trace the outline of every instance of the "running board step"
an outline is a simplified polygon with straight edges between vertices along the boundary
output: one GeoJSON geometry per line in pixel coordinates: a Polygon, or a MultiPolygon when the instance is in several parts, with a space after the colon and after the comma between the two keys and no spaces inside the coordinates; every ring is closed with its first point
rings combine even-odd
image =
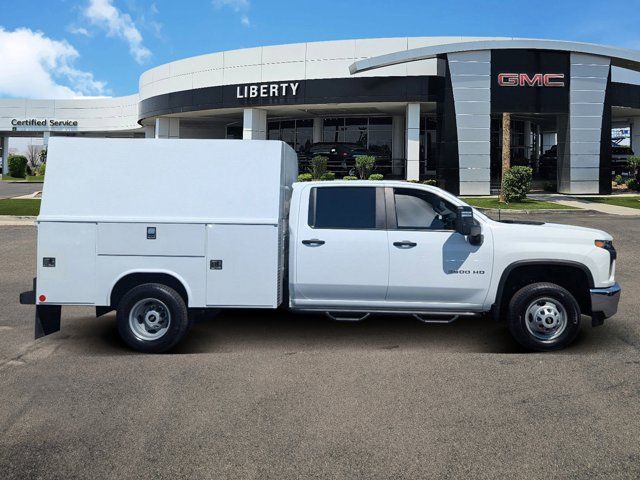
{"type": "Polygon", "coordinates": [[[344,322],[360,322],[364,320],[370,316],[370,313],[363,313],[359,314],[354,312],[334,312],[326,311],[325,314],[331,319],[335,321],[344,322]]]}
{"type": "Polygon", "coordinates": [[[445,316],[447,315],[439,316],[430,316],[428,317],[424,315],[417,314],[412,315],[418,320],[423,323],[428,324],[449,324],[454,322],[458,319],[460,315],[455,315],[445,316]]]}

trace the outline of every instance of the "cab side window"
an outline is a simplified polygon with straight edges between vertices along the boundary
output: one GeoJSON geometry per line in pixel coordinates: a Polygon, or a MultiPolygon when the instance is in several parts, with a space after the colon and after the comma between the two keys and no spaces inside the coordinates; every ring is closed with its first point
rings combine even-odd
{"type": "Polygon", "coordinates": [[[395,188],[394,192],[395,208],[397,229],[406,229],[455,230],[456,209],[453,205],[437,195],[430,192],[414,189],[395,188]]]}
{"type": "Polygon", "coordinates": [[[317,187],[312,189],[310,196],[308,223],[310,227],[318,229],[373,229],[377,227],[376,212],[376,188],[370,187],[317,187]]]}

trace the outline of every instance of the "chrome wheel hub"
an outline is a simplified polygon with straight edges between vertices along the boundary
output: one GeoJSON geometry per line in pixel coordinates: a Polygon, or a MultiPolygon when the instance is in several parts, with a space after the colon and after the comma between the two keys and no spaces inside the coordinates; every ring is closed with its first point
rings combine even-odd
{"type": "Polygon", "coordinates": [[[171,322],[171,316],[168,307],[161,301],[157,299],[148,298],[137,301],[130,312],[129,319],[129,323],[132,333],[141,340],[150,341],[159,339],[166,334],[171,322]]]}
{"type": "Polygon", "coordinates": [[[545,341],[549,341],[558,337],[565,331],[567,324],[567,316],[566,311],[560,302],[554,299],[545,297],[535,300],[527,307],[525,315],[525,321],[528,332],[536,338],[545,341]]]}

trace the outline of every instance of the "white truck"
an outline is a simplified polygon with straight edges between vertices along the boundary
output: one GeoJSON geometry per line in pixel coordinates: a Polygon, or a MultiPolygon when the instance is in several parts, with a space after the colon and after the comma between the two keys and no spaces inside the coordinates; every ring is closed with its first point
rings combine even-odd
{"type": "Polygon", "coordinates": [[[370,314],[410,314],[424,322],[451,322],[461,315],[486,316],[505,321],[516,340],[526,348],[540,351],[558,349],[570,344],[580,330],[581,314],[590,316],[595,327],[616,312],[621,289],[614,280],[616,255],[611,236],[603,231],[559,224],[494,221],[445,191],[431,186],[400,181],[334,181],[297,183],[297,155],[288,145],[277,141],[52,138],[49,147],[47,174],[37,226],[37,278],[32,291],[21,294],[20,302],[36,304],[36,338],[60,330],[61,306],[94,306],[98,316],[116,309],[119,333],[130,347],[145,352],[169,351],[187,334],[194,316],[208,309],[275,309],[283,305],[294,311],[323,312],[335,320],[360,321],[370,314]]]}

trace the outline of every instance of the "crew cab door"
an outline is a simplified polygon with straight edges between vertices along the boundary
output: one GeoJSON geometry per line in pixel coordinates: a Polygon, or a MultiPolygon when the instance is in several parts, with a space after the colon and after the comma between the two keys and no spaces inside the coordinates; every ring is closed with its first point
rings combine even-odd
{"type": "Polygon", "coordinates": [[[390,252],[390,267],[387,300],[390,304],[406,303],[406,307],[417,308],[438,309],[473,308],[482,306],[488,290],[493,260],[492,238],[490,232],[486,231],[482,245],[471,245],[467,238],[455,231],[456,207],[447,200],[430,191],[412,188],[386,188],[387,217],[390,252]]]}
{"type": "Polygon", "coordinates": [[[370,186],[314,186],[302,195],[299,217],[292,247],[295,252],[295,276],[293,284],[293,300],[296,305],[351,306],[369,306],[384,303],[387,290],[389,267],[389,250],[387,234],[384,228],[385,214],[384,189],[370,186]]]}

